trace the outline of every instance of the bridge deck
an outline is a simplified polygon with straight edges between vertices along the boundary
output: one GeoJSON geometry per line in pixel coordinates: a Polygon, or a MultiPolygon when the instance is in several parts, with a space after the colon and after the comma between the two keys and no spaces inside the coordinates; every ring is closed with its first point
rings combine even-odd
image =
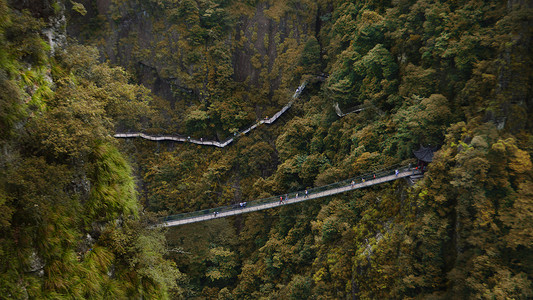
{"type": "MultiPolygon", "coordinates": [[[[185,216],[177,220],[170,220],[158,225],[160,226],[167,227],[183,225],[203,221],[212,220],[216,218],[227,217],[247,213],[268,209],[301,202],[309,200],[333,195],[379,184],[419,174],[418,171],[406,167],[396,175],[393,170],[389,170],[387,173],[393,172],[392,174],[378,177],[377,178],[358,182],[353,184],[349,183],[345,185],[328,189],[314,193],[310,193],[306,197],[302,191],[297,193],[297,197],[292,192],[293,198],[284,199],[282,203],[278,200],[262,204],[248,206],[243,208],[238,207],[223,211],[218,212],[215,216],[216,209],[206,210],[205,213],[199,216],[189,217],[185,216]]],[[[191,215],[198,212],[190,213],[191,215]]]]}

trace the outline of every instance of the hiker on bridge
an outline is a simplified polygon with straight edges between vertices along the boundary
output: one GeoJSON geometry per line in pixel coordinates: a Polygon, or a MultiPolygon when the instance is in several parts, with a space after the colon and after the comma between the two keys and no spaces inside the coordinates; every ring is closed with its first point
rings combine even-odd
{"type": "MultiPolygon", "coordinates": [[[[357,181],[354,179],[361,180],[362,184],[358,184],[358,188],[368,187],[377,184],[393,181],[399,179],[400,169],[402,170],[402,177],[408,177],[407,174],[412,175],[419,175],[419,172],[408,172],[408,166],[402,166],[397,169],[392,168],[380,173],[380,181],[377,183],[377,173],[368,173],[365,175],[354,178],[350,181],[352,188],[346,189],[344,185],[347,180],[338,182],[339,185],[318,187],[314,189],[314,198],[319,198],[329,196],[333,194],[341,193],[353,190],[357,181]],[[317,191],[321,190],[324,191],[326,187],[326,193],[317,191]],[[368,184],[364,184],[367,180],[371,180],[368,184]],[[376,176],[374,181],[371,179],[376,176]],[[397,176],[389,176],[394,174],[397,176]],[[338,188],[341,184],[342,188],[338,188]]],[[[258,205],[254,203],[266,203],[264,202],[252,202],[253,210],[247,210],[243,209],[247,206],[247,202],[232,202],[231,209],[242,209],[239,212],[228,213],[228,208],[223,207],[208,209],[190,213],[182,214],[182,216],[168,216],[163,219],[159,225],[166,227],[182,225],[207,220],[210,213],[213,218],[217,218],[221,210],[225,212],[222,217],[230,215],[238,214],[275,207],[272,198],[258,200],[268,200],[269,205],[258,205]],[[197,216],[199,212],[201,215],[197,216]]],[[[289,200],[289,193],[274,197],[279,197],[279,206],[285,204],[283,200],[289,200]]],[[[296,191],[293,195],[294,202],[303,201],[304,199],[299,199],[301,193],[296,191]]],[[[309,197],[308,189],[305,189],[303,193],[305,198],[309,197]]],[[[421,170],[423,167],[417,166],[415,170],[421,170]]],[[[409,178],[412,182],[414,184],[413,178],[409,178]]],[[[422,173],[421,175],[415,177],[422,177],[422,173]]]]}

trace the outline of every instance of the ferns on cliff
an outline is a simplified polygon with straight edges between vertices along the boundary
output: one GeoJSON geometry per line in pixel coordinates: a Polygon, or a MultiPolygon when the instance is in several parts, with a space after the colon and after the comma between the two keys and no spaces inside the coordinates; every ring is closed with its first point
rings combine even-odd
{"type": "Polygon", "coordinates": [[[211,297],[345,297],[390,298],[413,297],[531,297],[531,241],[531,100],[530,9],[513,0],[505,4],[479,1],[245,1],[104,1],[101,8],[109,9],[109,24],[103,18],[93,19],[96,7],[88,5],[85,17],[75,13],[71,19],[73,32],[82,29],[81,37],[114,37],[97,41],[110,64],[101,62],[96,48],[73,44],[53,59],[47,57],[48,48],[38,34],[45,22],[26,12],[14,13],[4,0],[0,0],[0,147],[0,293],[9,298],[40,297],[60,298],[211,297]],[[168,253],[159,230],[148,230],[137,196],[132,170],[110,137],[114,129],[169,128],[173,131],[222,136],[274,111],[287,101],[289,88],[297,83],[301,74],[322,71],[331,74],[321,90],[309,84],[313,97],[294,104],[292,121],[255,131],[224,150],[130,141],[120,146],[135,154],[143,182],[141,197],[153,210],[185,211],[223,205],[330,182],[403,161],[407,162],[418,143],[443,145],[424,180],[412,189],[399,182],[293,207],[178,229],[168,235],[175,247],[168,253]],[[343,109],[365,103],[365,111],[338,119],[331,106],[338,102],[343,109]],[[147,89],[131,83],[140,80],[161,93],[153,101],[147,89]],[[136,74],[135,78],[110,63],[119,63],[136,74]],[[164,257],[171,255],[188,277],[164,257]],[[148,105],[161,113],[153,117],[148,105]]]}
{"type": "Polygon", "coordinates": [[[117,149],[107,144],[99,144],[93,152],[91,160],[94,164],[94,168],[90,176],[92,185],[89,199],[85,205],[87,219],[93,221],[111,221],[123,216],[136,216],[139,208],[138,205],[136,191],[136,185],[131,175],[132,171],[130,166],[126,162],[123,156],[119,153],[117,149]]]}
{"type": "Polygon", "coordinates": [[[68,50],[57,49],[55,58],[49,58],[49,47],[39,34],[47,20],[33,16],[27,11],[18,11],[0,0],[0,139],[0,285],[0,294],[7,299],[42,298],[60,299],[105,298],[121,299],[140,296],[166,298],[169,289],[177,287],[175,280],[179,274],[174,265],[162,257],[165,251],[160,231],[146,229],[148,225],[139,215],[140,208],[131,167],[111,141],[112,127],[121,123],[121,116],[131,114],[144,115],[149,113],[145,105],[150,99],[145,88],[127,82],[129,75],[121,69],[100,64],[93,48],[73,46],[68,50]],[[126,224],[141,224],[144,231],[138,229],[127,233],[135,247],[128,254],[132,260],[136,257],[139,262],[133,267],[123,252],[112,246],[112,240],[100,238],[105,230],[125,231],[126,224]],[[148,278],[145,289],[136,288],[140,278],[148,278]],[[151,270],[154,265],[160,265],[157,272],[151,270]],[[115,277],[115,272],[123,275],[115,277]]]}
{"type": "MultiPolygon", "coordinates": [[[[254,95],[235,87],[228,95],[218,90],[212,69],[205,73],[210,91],[216,91],[217,98],[201,94],[187,112],[186,123],[193,133],[208,134],[209,123],[229,129],[239,125],[225,116],[248,112],[247,106],[264,113],[281,101],[290,82],[303,72],[322,66],[330,75],[320,91],[312,90],[315,96],[295,104],[291,122],[266,130],[260,129],[222,151],[174,144],[168,152],[159,145],[155,156],[153,144],[135,141],[137,158],[144,169],[148,198],[153,209],[183,211],[252,199],[334,181],[399,162],[409,163],[414,149],[422,143],[442,146],[424,180],[411,190],[403,181],[299,206],[223,221],[236,226],[221,225],[220,221],[177,229],[169,235],[177,247],[198,254],[189,256],[176,254],[175,258],[192,277],[192,281],[204,297],[248,297],[300,295],[335,298],[470,297],[486,296],[526,298],[531,296],[530,269],[531,236],[523,229],[531,225],[530,194],[531,170],[531,85],[527,80],[531,73],[531,55],[524,52],[530,45],[527,13],[532,11],[519,1],[499,4],[480,1],[365,1],[320,1],[314,17],[318,47],[312,37],[277,34],[261,36],[257,20],[235,33],[240,37],[233,52],[235,70],[245,65],[250,67],[249,79],[236,71],[234,79],[243,82],[254,95]],[[203,259],[207,254],[222,250],[232,258],[231,250],[239,252],[238,274],[218,270],[217,261],[203,259]],[[345,109],[365,103],[365,111],[338,119],[331,107],[337,102],[345,109]],[[211,232],[222,232],[222,228],[239,232],[239,239],[218,240],[211,232]],[[261,51],[265,45],[278,55],[268,64],[261,51]],[[199,236],[213,244],[201,246],[187,238],[199,236]],[[214,278],[224,278],[224,287],[207,286],[214,278]],[[249,103],[237,103],[232,97],[247,98],[249,103]],[[245,55],[238,51],[254,48],[245,55]]],[[[306,1],[259,3],[241,14],[250,21],[264,13],[276,22],[286,22],[288,33],[303,24],[289,24],[299,15],[288,7],[305,7],[306,1]]],[[[205,81],[195,69],[195,77],[182,76],[184,80],[205,81]]],[[[198,64],[203,54],[189,48],[198,64]]]]}

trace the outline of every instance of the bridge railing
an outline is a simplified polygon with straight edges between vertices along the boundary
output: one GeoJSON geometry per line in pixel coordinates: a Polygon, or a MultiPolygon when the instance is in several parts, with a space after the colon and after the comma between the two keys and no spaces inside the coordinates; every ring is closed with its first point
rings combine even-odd
{"type": "Polygon", "coordinates": [[[143,133],[136,132],[124,133],[116,133],[113,137],[120,138],[126,138],[139,137],[150,140],[156,141],[165,140],[169,140],[183,142],[188,142],[200,145],[207,145],[222,148],[230,144],[234,141],[234,137],[242,135],[245,135],[262,123],[272,124],[291,107],[294,101],[300,96],[307,84],[308,80],[307,78],[297,89],[291,98],[291,100],[279,111],[270,118],[261,120],[242,130],[235,132],[233,137],[230,137],[223,141],[200,140],[180,135],[176,135],[170,136],[158,134],[154,135],[150,135],[143,133]]]}
{"type": "Polygon", "coordinates": [[[331,190],[347,186],[352,184],[352,182],[356,184],[364,182],[368,182],[372,180],[382,178],[391,175],[395,175],[397,170],[400,174],[401,173],[412,169],[410,165],[394,165],[387,168],[380,169],[370,172],[351,178],[330,184],[314,188],[308,190],[308,194],[311,195],[319,193],[324,191],[331,190]]]}
{"type": "MultiPolygon", "coordinates": [[[[162,221],[164,222],[182,220],[205,216],[212,215],[216,212],[220,214],[225,212],[238,210],[244,208],[251,208],[267,204],[280,203],[280,197],[282,197],[283,201],[297,198],[306,197],[305,190],[301,190],[284,194],[255,200],[247,202],[245,207],[242,207],[238,204],[223,206],[192,212],[172,215],[165,217],[162,221]]],[[[318,187],[307,189],[307,198],[322,192],[336,189],[352,185],[352,183],[357,184],[364,182],[371,183],[372,180],[377,179],[396,174],[396,170],[399,173],[403,173],[415,170],[409,165],[393,165],[385,169],[381,169],[370,172],[351,178],[330,184],[318,187]]]]}

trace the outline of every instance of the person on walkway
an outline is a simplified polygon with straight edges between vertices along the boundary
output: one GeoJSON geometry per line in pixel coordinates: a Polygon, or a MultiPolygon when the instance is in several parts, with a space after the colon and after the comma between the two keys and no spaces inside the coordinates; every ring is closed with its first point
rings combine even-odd
{"type": "Polygon", "coordinates": [[[365,181],[364,176],[362,179],[363,184],[365,181]]]}
{"type": "Polygon", "coordinates": [[[305,198],[309,197],[308,196],[308,191],[306,188],[305,193],[304,199],[305,198]]]}
{"type": "Polygon", "coordinates": [[[300,193],[296,193],[295,198],[298,198],[299,194],[300,193]]]}
{"type": "Polygon", "coordinates": [[[283,202],[283,196],[280,196],[280,200],[279,204],[282,204],[283,202]]]}
{"type": "Polygon", "coordinates": [[[396,168],[395,172],[395,176],[398,176],[399,172],[396,168]]]}
{"type": "Polygon", "coordinates": [[[373,178],[374,179],[376,179],[376,175],[374,173],[373,178]]]}
{"type": "Polygon", "coordinates": [[[351,182],[351,187],[354,187],[355,183],[355,182],[353,179],[351,182]]]}
{"type": "Polygon", "coordinates": [[[243,202],[243,207],[245,208],[247,204],[247,202],[243,202]]]}

